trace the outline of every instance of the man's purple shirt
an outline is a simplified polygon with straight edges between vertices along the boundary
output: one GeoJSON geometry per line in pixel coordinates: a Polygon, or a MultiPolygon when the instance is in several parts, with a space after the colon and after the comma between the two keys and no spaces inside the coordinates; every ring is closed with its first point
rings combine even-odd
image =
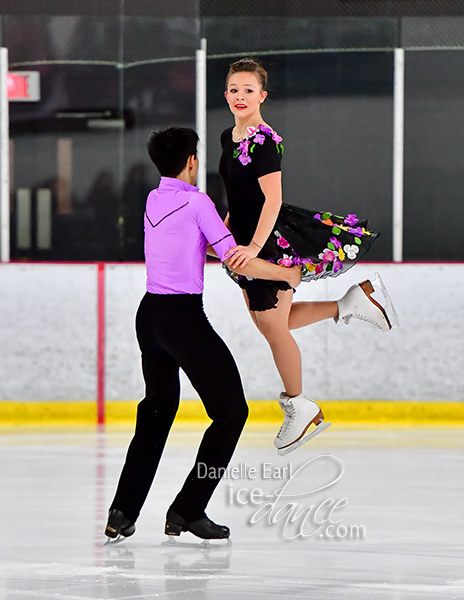
{"type": "Polygon", "coordinates": [[[147,271],[147,291],[154,294],[201,294],[204,286],[204,268],[207,244],[211,244],[222,262],[227,251],[236,245],[235,240],[220,218],[211,199],[196,187],[176,178],[162,177],[158,188],[150,192],[147,199],[144,221],[145,235],[145,259],[147,271]]]}

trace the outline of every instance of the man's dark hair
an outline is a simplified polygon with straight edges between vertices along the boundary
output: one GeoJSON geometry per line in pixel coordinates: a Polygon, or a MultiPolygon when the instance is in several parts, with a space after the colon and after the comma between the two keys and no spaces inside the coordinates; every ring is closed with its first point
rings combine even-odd
{"type": "Polygon", "coordinates": [[[176,177],[182,172],[186,165],[189,156],[197,156],[197,149],[198,135],[193,129],[187,128],[182,128],[172,127],[162,131],[152,131],[148,138],[147,146],[149,155],[152,161],[156,166],[162,176],[169,177],[176,177]]]}

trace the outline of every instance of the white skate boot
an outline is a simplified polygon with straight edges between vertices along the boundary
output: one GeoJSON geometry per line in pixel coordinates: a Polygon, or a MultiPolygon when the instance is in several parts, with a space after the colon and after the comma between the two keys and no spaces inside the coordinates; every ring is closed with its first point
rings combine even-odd
{"type": "Polygon", "coordinates": [[[378,273],[376,273],[373,281],[367,280],[361,283],[351,286],[342,298],[337,302],[339,310],[339,315],[335,320],[337,323],[340,319],[347,325],[351,318],[363,320],[371,323],[383,331],[388,331],[394,327],[398,326],[398,319],[390,297],[378,273]],[[375,286],[381,291],[385,299],[385,308],[374,299],[371,295],[375,290],[375,286]]]}
{"type": "Polygon", "coordinates": [[[293,398],[289,397],[284,393],[280,393],[279,403],[285,414],[283,423],[274,441],[274,444],[278,450],[278,455],[284,455],[296,449],[331,425],[330,422],[324,423],[324,416],[319,406],[313,401],[307,398],[302,394],[293,398]],[[306,432],[313,423],[317,427],[305,436],[306,432]]]}

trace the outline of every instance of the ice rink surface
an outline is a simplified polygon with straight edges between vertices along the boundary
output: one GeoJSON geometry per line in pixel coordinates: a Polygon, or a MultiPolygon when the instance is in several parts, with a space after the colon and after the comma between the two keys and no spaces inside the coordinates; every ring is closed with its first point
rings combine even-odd
{"type": "Polygon", "coordinates": [[[210,518],[231,528],[233,545],[204,548],[190,533],[181,535],[178,547],[164,546],[164,514],[191,467],[202,432],[199,427],[175,426],[134,536],[116,545],[104,546],[103,527],[131,435],[130,430],[53,430],[4,428],[0,433],[0,600],[92,600],[109,599],[132,600],[160,598],[199,600],[276,599],[355,600],[462,600],[464,596],[464,429],[381,428],[361,429],[334,426],[290,455],[278,458],[273,447],[274,427],[247,427],[227,474],[207,507],[210,518]]]}

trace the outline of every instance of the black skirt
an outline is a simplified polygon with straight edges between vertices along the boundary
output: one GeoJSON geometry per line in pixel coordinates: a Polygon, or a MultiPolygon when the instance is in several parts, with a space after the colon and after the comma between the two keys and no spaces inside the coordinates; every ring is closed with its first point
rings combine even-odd
{"type": "MultiPolygon", "coordinates": [[[[301,265],[303,283],[329,277],[336,277],[350,269],[363,257],[380,234],[367,228],[367,221],[360,221],[353,213],[345,217],[335,215],[329,212],[315,212],[283,203],[273,230],[257,257],[286,267],[301,265]]],[[[225,265],[223,265],[229,275],[241,288],[246,290],[251,310],[259,312],[277,307],[277,291],[291,289],[287,283],[250,278],[236,274],[225,265]]]]}

